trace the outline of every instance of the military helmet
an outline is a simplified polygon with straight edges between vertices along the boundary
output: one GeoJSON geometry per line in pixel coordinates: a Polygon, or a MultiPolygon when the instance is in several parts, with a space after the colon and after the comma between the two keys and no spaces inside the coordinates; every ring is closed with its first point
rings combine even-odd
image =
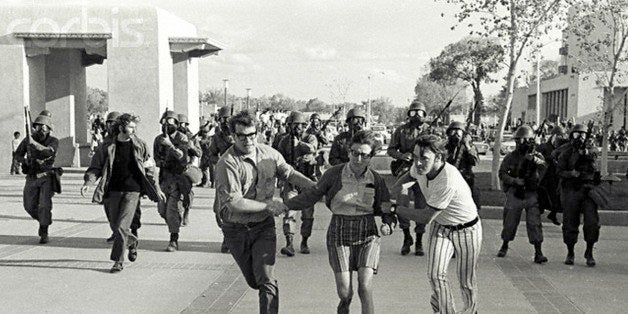
{"type": "Polygon", "coordinates": [[[40,112],[39,115],[45,116],[49,116],[48,117],[52,118],[52,115],[50,111],[48,110],[44,110],[40,112]]]}
{"type": "Polygon", "coordinates": [[[320,115],[317,113],[313,113],[312,115],[311,113],[310,120],[312,120],[316,119],[321,120],[320,115]]]}
{"type": "Polygon", "coordinates": [[[226,106],[225,107],[221,107],[218,112],[218,116],[219,118],[226,117],[230,117],[231,115],[231,108],[226,106]]]}
{"type": "Polygon", "coordinates": [[[516,131],[513,137],[513,138],[518,139],[527,139],[534,138],[534,132],[532,128],[530,126],[526,125],[521,125],[516,131]]]}
{"type": "Polygon", "coordinates": [[[426,112],[426,108],[425,104],[424,104],[417,99],[413,100],[409,107],[408,111],[419,110],[423,110],[421,111],[426,112]]]}
{"type": "Polygon", "coordinates": [[[165,112],[164,113],[160,120],[160,122],[164,120],[165,119],[167,119],[171,118],[175,119],[178,124],[178,115],[173,111],[169,110],[165,112]]]}
{"type": "Polygon", "coordinates": [[[187,115],[183,114],[179,114],[177,116],[178,118],[178,122],[181,123],[186,123],[190,124],[189,123],[187,115]]]}
{"type": "Polygon", "coordinates": [[[286,123],[292,124],[296,124],[298,123],[302,124],[306,124],[307,122],[303,113],[298,111],[292,111],[289,116],[286,120],[286,123]]]}
{"type": "Polygon", "coordinates": [[[557,125],[552,128],[550,135],[559,135],[563,136],[567,133],[566,132],[565,128],[559,125],[557,125]]]}
{"type": "Polygon", "coordinates": [[[362,109],[356,108],[351,108],[347,113],[346,120],[348,120],[354,117],[359,117],[366,118],[366,115],[362,109]]]}
{"type": "Polygon", "coordinates": [[[33,125],[38,124],[49,126],[47,127],[51,129],[53,128],[52,124],[52,120],[51,117],[44,115],[38,115],[33,123],[33,125]]]}
{"type": "Polygon", "coordinates": [[[588,131],[586,126],[583,124],[578,124],[574,125],[570,132],[570,135],[575,132],[587,133],[586,132],[588,131]]]}
{"type": "Polygon", "coordinates": [[[463,130],[464,132],[465,126],[462,122],[458,121],[452,121],[449,126],[448,125],[447,131],[455,129],[463,130]]]}
{"type": "Polygon", "coordinates": [[[117,118],[121,116],[121,113],[117,111],[112,111],[107,115],[106,120],[108,122],[112,122],[116,120],[117,118]]]}

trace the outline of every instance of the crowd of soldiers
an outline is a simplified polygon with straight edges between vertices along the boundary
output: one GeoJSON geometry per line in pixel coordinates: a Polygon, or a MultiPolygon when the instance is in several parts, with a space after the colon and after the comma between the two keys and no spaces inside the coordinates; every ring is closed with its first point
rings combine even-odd
{"type": "MultiPolygon", "coordinates": [[[[182,227],[187,225],[194,199],[193,186],[216,188],[223,198],[216,197],[213,206],[219,227],[236,230],[239,212],[225,217],[225,203],[235,197],[233,187],[223,183],[243,173],[228,173],[223,166],[217,174],[216,165],[226,157],[239,158],[246,180],[267,180],[261,175],[269,171],[266,164],[251,168],[233,147],[238,142],[243,149],[251,149],[250,140],[260,143],[270,143],[281,157],[264,148],[263,153],[271,156],[276,167],[283,161],[289,166],[281,166],[287,179],[277,182],[284,203],[313,185],[322,175],[326,163],[320,148],[330,143],[324,131],[328,121],[323,122],[317,113],[307,117],[301,112],[291,112],[286,119],[285,128],[268,135],[257,130],[264,130],[264,124],[256,124],[251,133],[237,133],[230,108],[224,107],[218,111],[215,123],[204,121],[197,134],[191,133],[187,116],[167,110],[160,118],[161,132],[153,141],[153,156],[149,155],[146,143],[136,135],[138,118],[127,113],[111,112],[102,124],[103,140],[94,150],[90,166],[85,173],[81,194],[86,195],[89,186],[96,185],[92,201],[103,205],[113,233],[109,241],[113,242],[111,258],[114,262],[111,273],[123,270],[124,252],[128,247],[128,260],[136,261],[141,214],[140,201],[142,194],[158,204],[158,212],[167,224],[170,237],[166,250],[172,252],[179,250],[179,234],[182,227]],[[299,177],[287,175],[292,169],[297,170],[299,177]]],[[[597,157],[591,133],[585,125],[577,124],[569,131],[559,125],[549,130],[550,138],[538,146],[540,133],[523,124],[515,132],[516,150],[505,156],[498,173],[507,199],[504,208],[502,238],[503,244],[496,256],[507,256],[508,243],[514,239],[522,210],[526,209],[526,223],[529,241],[535,248],[534,263],[548,262],[541,249],[543,238],[540,214],[549,209],[549,218],[558,225],[556,213],[562,212],[563,240],[567,247],[566,265],[574,264],[574,248],[577,241],[580,215],[584,215],[585,258],[587,266],[594,266],[593,247],[598,240],[600,227],[594,195],[601,180],[595,162],[597,157]]],[[[39,224],[40,244],[48,243],[48,227],[52,222],[52,196],[60,190],[61,169],[53,167],[59,141],[51,134],[53,126],[50,114],[43,111],[32,123],[32,131],[17,148],[16,157],[22,164],[26,179],[24,190],[24,208],[39,224]]],[[[420,165],[424,151],[434,143],[417,149],[419,139],[439,133],[426,120],[426,109],[423,103],[413,101],[407,111],[407,122],[394,131],[386,153],[393,158],[390,171],[397,179],[412,174],[413,162],[420,165]]],[[[480,196],[475,184],[474,166],[478,165],[479,158],[471,139],[468,123],[451,122],[441,139],[444,143],[444,161],[456,169],[468,187],[472,203],[465,205],[480,209],[480,196]]],[[[355,108],[348,111],[345,121],[347,129],[332,140],[327,162],[332,166],[349,163],[353,136],[365,128],[367,116],[361,109],[355,108]]],[[[283,230],[287,244],[279,251],[286,256],[295,256],[296,211],[266,200],[262,205],[245,203],[229,206],[252,209],[251,213],[267,210],[272,214],[283,214],[283,230]]],[[[401,255],[408,255],[414,245],[415,256],[425,255],[422,243],[427,221],[415,220],[415,239],[410,231],[411,218],[399,215],[399,225],[403,233],[401,255]]],[[[300,253],[310,254],[308,240],[312,233],[314,206],[301,209],[300,253]]],[[[251,267],[239,263],[247,248],[228,243],[226,235],[221,248],[222,253],[231,252],[244,272],[251,267]]],[[[415,188],[415,208],[429,208],[432,197],[415,188]]],[[[446,227],[458,231],[473,226],[478,218],[468,223],[446,227]]],[[[250,191],[240,197],[257,198],[250,191]]],[[[252,288],[261,289],[261,285],[249,282],[252,288]]],[[[278,173],[269,175],[274,179],[279,173],[279,168],[273,168],[278,173]]],[[[265,293],[277,288],[271,284],[265,293]]],[[[246,224],[249,231],[257,224],[246,224]]],[[[253,164],[264,162],[253,158],[253,164]]],[[[247,130],[249,125],[238,125],[247,130]]]]}

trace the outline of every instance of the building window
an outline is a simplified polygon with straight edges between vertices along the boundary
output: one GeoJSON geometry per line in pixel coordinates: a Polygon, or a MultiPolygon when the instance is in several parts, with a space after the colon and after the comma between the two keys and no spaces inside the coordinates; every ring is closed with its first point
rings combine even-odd
{"type": "Polygon", "coordinates": [[[567,117],[568,105],[568,89],[561,89],[548,92],[542,93],[542,98],[541,111],[545,114],[544,118],[550,120],[550,122],[556,122],[557,117],[564,121],[567,117]]]}

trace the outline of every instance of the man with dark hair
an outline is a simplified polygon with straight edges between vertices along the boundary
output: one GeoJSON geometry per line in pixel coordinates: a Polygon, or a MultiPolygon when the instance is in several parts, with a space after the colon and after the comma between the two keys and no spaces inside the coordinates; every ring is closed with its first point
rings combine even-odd
{"type": "Polygon", "coordinates": [[[21,141],[20,138],[20,132],[16,131],[13,135],[14,135],[14,139],[12,139],[12,162],[10,172],[11,175],[15,174],[19,175],[20,173],[20,166],[21,166],[16,157],[16,153],[17,149],[19,146],[21,141]]]}
{"type": "Polygon", "coordinates": [[[94,183],[101,177],[93,196],[93,202],[104,204],[109,217],[110,226],[114,234],[115,238],[110,257],[114,264],[111,270],[112,274],[123,270],[124,250],[128,247],[129,251],[128,258],[132,263],[137,257],[138,240],[136,235],[130,232],[131,223],[139,203],[140,196],[145,193],[153,202],[165,201],[165,196],[153,179],[154,163],[149,154],[146,143],[135,135],[137,118],[129,114],[123,114],[117,118],[117,124],[118,129],[114,131],[110,140],[103,144],[91,160],[91,164],[84,176],[84,184],[81,190],[81,195],[85,196],[89,185],[94,183]]]}
{"type": "Polygon", "coordinates": [[[273,200],[277,177],[301,188],[314,186],[314,182],[292,168],[276,150],[264,144],[257,144],[257,130],[255,116],[247,111],[242,111],[230,119],[230,128],[235,140],[233,145],[221,157],[216,168],[216,196],[219,207],[215,208],[223,223],[222,229],[228,248],[241,270],[249,286],[259,291],[259,303],[260,313],[277,313],[279,308],[278,285],[272,274],[276,253],[276,236],[274,216],[282,215],[287,209],[281,201],[273,200]]]}
{"type": "Polygon", "coordinates": [[[159,173],[159,183],[162,190],[165,193],[167,200],[158,204],[158,211],[161,216],[167,223],[170,234],[170,240],[166,250],[171,253],[178,250],[178,246],[179,232],[184,212],[184,198],[190,189],[192,184],[189,179],[185,177],[184,172],[187,166],[190,149],[192,148],[186,135],[178,131],[178,115],[172,111],[166,111],[161,118],[160,122],[162,126],[162,133],[155,138],[153,151],[155,155],[155,159],[156,165],[160,168],[159,173]]]}
{"type": "Polygon", "coordinates": [[[53,167],[59,143],[58,139],[50,134],[52,130],[52,119],[48,116],[40,115],[35,120],[32,125],[34,132],[31,136],[27,136],[20,144],[15,153],[15,157],[18,162],[22,163],[23,173],[27,175],[23,193],[24,203],[24,208],[33,219],[38,220],[40,226],[38,233],[40,237],[39,243],[44,244],[49,242],[48,233],[49,224],[52,224],[52,214],[53,180],[55,180],[55,171],[53,167]]]}
{"type": "MultiPolygon", "coordinates": [[[[412,154],[416,141],[420,136],[428,133],[428,127],[425,123],[426,113],[426,108],[424,104],[415,99],[410,105],[407,111],[408,122],[395,130],[392,136],[387,151],[388,155],[394,159],[391,163],[391,168],[392,174],[398,178],[405,174],[410,168],[413,158],[412,154]]],[[[417,222],[414,230],[416,234],[416,242],[414,241],[410,232],[410,221],[400,216],[399,225],[403,232],[404,238],[400,254],[405,255],[409,254],[412,244],[415,243],[415,255],[420,256],[424,255],[422,244],[422,237],[425,231],[425,225],[417,222]]]]}
{"type": "Polygon", "coordinates": [[[430,302],[434,313],[455,313],[454,299],[447,277],[448,265],[454,253],[457,257],[457,270],[465,307],[462,313],[477,313],[477,279],[476,272],[482,240],[482,229],[477,210],[468,185],[458,170],[452,165],[445,161],[447,153],[444,143],[436,135],[424,135],[417,140],[413,152],[413,162],[409,172],[403,175],[391,188],[391,193],[397,201],[397,205],[392,207],[391,211],[399,216],[425,224],[431,221],[429,235],[428,258],[428,275],[433,291],[430,302]],[[409,189],[418,187],[425,197],[423,205],[416,197],[414,207],[409,204],[409,189]]]}

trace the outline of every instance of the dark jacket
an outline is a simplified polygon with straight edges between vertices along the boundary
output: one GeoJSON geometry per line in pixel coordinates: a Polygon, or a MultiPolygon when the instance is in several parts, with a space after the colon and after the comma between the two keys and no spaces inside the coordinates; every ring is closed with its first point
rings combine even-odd
{"type": "Polygon", "coordinates": [[[333,141],[329,154],[328,160],[330,165],[334,166],[343,163],[349,162],[349,155],[350,145],[352,134],[350,131],[345,131],[336,136],[333,141]]]}
{"type": "Polygon", "coordinates": [[[160,168],[160,179],[165,172],[176,175],[182,175],[188,163],[188,158],[190,150],[193,149],[193,145],[189,141],[186,135],[178,131],[176,131],[173,135],[169,136],[174,147],[170,146],[162,145],[164,138],[163,134],[158,135],[155,139],[154,142],[153,150],[156,166],[160,168]]]}
{"type": "Polygon", "coordinates": [[[230,134],[218,126],[215,130],[215,133],[212,138],[212,141],[209,147],[209,158],[212,163],[216,164],[221,156],[231,147],[233,143],[233,139],[230,134]]]}
{"type": "Polygon", "coordinates": [[[526,188],[529,190],[535,190],[541,178],[546,171],[547,165],[542,155],[537,151],[533,151],[534,159],[530,162],[531,168],[527,169],[523,169],[524,159],[525,158],[523,154],[516,150],[505,156],[500,166],[498,175],[502,183],[504,192],[507,193],[511,187],[518,187],[514,180],[516,178],[523,178],[526,182],[526,188]]]}
{"type": "MultiPolygon", "coordinates": [[[[94,155],[91,160],[90,166],[86,171],[84,175],[84,181],[94,183],[100,178],[100,181],[95,189],[92,202],[102,204],[108,190],[115,157],[116,143],[114,139],[108,138],[102,144],[97,147],[94,155]]],[[[155,182],[153,175],[155,170],[154,165],[145,166],[145,163],[151,159],[147,149],[147,144],[136,136],[132,136],[131,141],[133,144],[133,152],[137,166],[141,174],[142,182],[140,182],[142,189],[141,194],[146,195],[153,201],[158,202],[158,195],[159,187],[155,182]]]]}
{"type": "Polygon", "coordinates": [[[23,140],[22,141],[16,150],[15,157],[17,161],[23,164],[24,174],[30,175],[34,175],[52,170],[58,148],[59,142],[54,136],[48,135],[42,142],[34,141],[28,144],[28,137],[23,140]]]}

